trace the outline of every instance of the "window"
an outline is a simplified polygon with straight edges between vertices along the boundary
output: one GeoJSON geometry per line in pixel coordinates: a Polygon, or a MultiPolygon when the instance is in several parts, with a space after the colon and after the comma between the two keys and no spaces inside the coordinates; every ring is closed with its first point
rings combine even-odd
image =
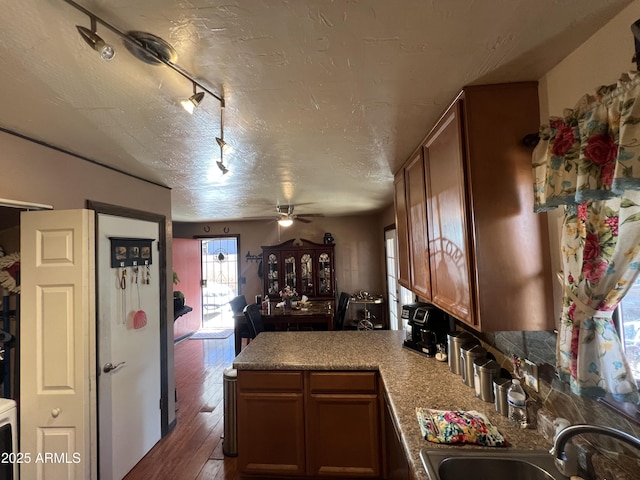
{"type": "Polygon", "coordinates": [[[617,315],[618,333],[619,331],[621,341],[636,382],[640,382],[640,275],[618,307],[617,315]]]}

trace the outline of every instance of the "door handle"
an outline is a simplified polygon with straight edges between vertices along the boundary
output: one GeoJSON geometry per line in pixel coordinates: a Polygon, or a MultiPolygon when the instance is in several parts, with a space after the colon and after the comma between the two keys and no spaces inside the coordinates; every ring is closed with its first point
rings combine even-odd
{"type": "Polygon", "coordinates": [[[108,373],[127,363],[124,361],[121,362],[114,365],[110,362],[106,364],[105,364],[103,369],[104,373],[108,373]]]}

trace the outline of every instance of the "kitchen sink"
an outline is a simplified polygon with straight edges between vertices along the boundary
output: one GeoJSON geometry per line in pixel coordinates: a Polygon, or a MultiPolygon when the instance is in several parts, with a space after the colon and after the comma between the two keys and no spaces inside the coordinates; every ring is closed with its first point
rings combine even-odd
{"type": "Polygon", "coordinates": [[[564,480],[568,478],[560,474],[554,464],[554,457],[546,451],[514,450],[491,451],[485,450],[462,450],[458,448],[425,448],[420,451],[420,456],[431,480],[456,480],[468,478],[474,480],[564,480]]]}

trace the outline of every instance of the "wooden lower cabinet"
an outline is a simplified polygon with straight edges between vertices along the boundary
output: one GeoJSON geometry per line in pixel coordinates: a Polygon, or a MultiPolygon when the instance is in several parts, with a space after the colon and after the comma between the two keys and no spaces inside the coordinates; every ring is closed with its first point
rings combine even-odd
{"type": "Polygon", "coordinates": [[[342,478],[382,478],[382,465],[383,439],[381,424],[381,403],[376,372],[295,372],[251,371],[239,370],[238,375],[238,468],[243,477],[272,477],[317,478],[321,477],[342,478]]]}
{"type": "Polygon", "coordinates": [[[298,476],[305,474],[304,407],[303,372],[261,372],[240,370],[238,374],[237,416],[238,436],[238,469],[245,474],[298,476]]]}
{"type": "Polygon", "coordinates": [[[376,478],[380,476],[381,466],[381,447],[377,377],[376,372],[309,372],[306,404],[307,446],[307,472],[314,477],[369,478],[376,478]]]}

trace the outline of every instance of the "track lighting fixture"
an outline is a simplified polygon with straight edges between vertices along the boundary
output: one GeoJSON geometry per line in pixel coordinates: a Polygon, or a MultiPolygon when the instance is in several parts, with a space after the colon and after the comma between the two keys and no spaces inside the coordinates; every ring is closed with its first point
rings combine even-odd
{"type": "Polygon", "coordinates": [[[111,45],[106,43],[96,32],[97,26],[95,17],[90,16],[91,26],[90,30],[82,26],[76,26],[83,40],[95,50],[99,52],[101,57],[105,61],[109,61],[113,59],[115,55],[115,49],[111,45]]]}
{"type": "MultiPolygon", "coordinates": [[[[102,39],[95,33],[95,24],[99,23],[107,29],[121,38],[128,47],[133,46],[133,50],[146,53],[146,58],[141,58],[140,54],[135,57],[147,63],[164,64],[183,77],[189,80],[203,92],[208,94],[217,99],[224,108],[224,98],[202,83],[176,63],[175,52],[171,46],[164,40],[154,35],[143,32],[125,32],[95,14],[73,0],[62,0],[77,10],[85,14],[91,19],[92,25],[92,29],[90,30],[83,27],[77,27],[84,40],[93,48],[98,49],[97,46],[102,39]]],[[[116,51],[112,47],[111,59],[116,51]]]]}
{"type": "Polygon", "coordinates": [[[196,86],[194,82],[193,87],[193,94],[188,99],[181,101],[181,104],[186,111],[190,114],[193,114],[194,108],[200,104],[204,98],[205,94],[204,92],[196,92],[196,86]]]}
{"type": "Polygon", "coordinates": [[[294,220],[289,217],[284,217],[286,218],[278,219],[277,221],[280,226],[284,227],[288,227],[292,225],[294,220]]]}
{"type": "Polygon", "coordinates": [[[88,16],[91,22],[91,30],[81,26],[76,26],[82,37],[91,47],[100,52],[101,56],[104,60],[111,60],[115,54],[114,48],[106,43],[96,32],[97,22],[122,39],[128,51],[140,60],[152,65],[164,64],[183,77],[191,81],[193,88],[193,95],[180,103],[191,115],[195,109],[204,99],[205,93],[219,100],[221,110],[220,137],[215,137],[220,149],[220,160],[216,162],[223,175],[229,171],[223,162],[223,152],[229,152],[231,148],[224,140],[223,115],[225,104],[224,98],[204,85],[176,63],[177,55],[173,47],[161,38],[149,33],[136,31],[124,32],[87,9],[73,0],[61,0],[88,16]],[[196,86],[200,91],[196,93],[196,86]]]}

